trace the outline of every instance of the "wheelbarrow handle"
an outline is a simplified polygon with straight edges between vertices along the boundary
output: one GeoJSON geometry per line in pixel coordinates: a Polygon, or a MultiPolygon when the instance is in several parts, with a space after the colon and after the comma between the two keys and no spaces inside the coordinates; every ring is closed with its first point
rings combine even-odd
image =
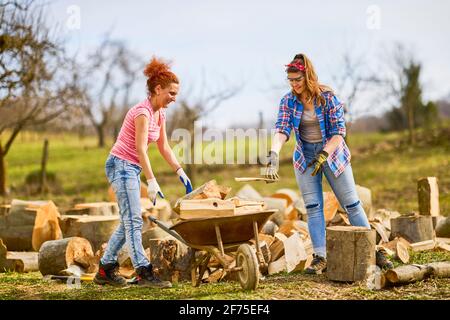
{"type": "Polygon", "coordinates": [[[184,244],[188,246],[189,246],[183,238],[175,231],[170,229],[170,227],[169,227],[162,222],[151,216],[147,217],[153,222],[155,223],[162,229],[184,244]]]}

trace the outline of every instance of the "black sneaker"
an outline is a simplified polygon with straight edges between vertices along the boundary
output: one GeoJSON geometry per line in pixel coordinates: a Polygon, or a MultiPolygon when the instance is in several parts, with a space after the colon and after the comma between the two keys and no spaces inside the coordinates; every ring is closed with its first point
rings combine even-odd
{"type": "Polygon", "coordinates": [[[172,287],[172,285],[170,281],[163,281],[158,278],[154,275],[152,265],[150,264],[149,266],[145,267],[140,267],[136,269],[137,279],[137,284],[141,286],[149,287],[162,288],[168,288],[172,287]]]}
{"type": "Polygon", "coordinates": [[[394,267],[393,263],[386,257],[388,256],[385,250],[381,248],[376,250],[376,265],[382,269],[382,270],[386,270],[394,268],[394,267]]]}
{"type": "Polygon", "coordinates": [[[310,266],[307,268],[306,268],[304,272],[307,274],[321,274],[326,271],[326,259],[323,257],[313,254],[313,259],[310,266]]]}
{"type": "Polygon", "coordinates": [[[105,264],[103,265],[100,261],[99,268],[99,269],[95,276],[93,281],[98,284],[103,285],[107,284],[115,286],[127,286],[126,279],[118,274],[119,265],[116,261],[116,263],[105,264]]]}

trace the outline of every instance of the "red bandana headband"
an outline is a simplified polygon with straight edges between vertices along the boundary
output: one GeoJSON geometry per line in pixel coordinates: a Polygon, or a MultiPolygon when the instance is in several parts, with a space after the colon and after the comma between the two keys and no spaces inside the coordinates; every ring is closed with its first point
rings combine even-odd
{"type": "Polygon", "coordinates": [[[295,62],[291,63],[285,66],[287,67],[290,68],[288,67],[293,67],[303,72],[305,72],[305,67],[299,63],[298,62],[295,62]]]}

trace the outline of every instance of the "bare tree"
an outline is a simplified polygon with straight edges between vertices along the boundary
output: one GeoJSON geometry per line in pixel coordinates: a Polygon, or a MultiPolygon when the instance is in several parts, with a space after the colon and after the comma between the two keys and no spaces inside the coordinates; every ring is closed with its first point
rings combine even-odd
{"type": "MultiPolygon", "coordinates": [[[[222,103],[238,94],[242,87],[239,85],[223,89],[219,89],[214,92],[209,94],[204,94],[208,90],[203,82],[201,86],[202,92],[198,98],[192,100],[187,97],[180,99],[179,108],[171,115],[167,125],[167,129],[169,136],[176,128],[183,128],[189,131],[191,137],[194,137],[194,126],[195,122],[203,118],[205,118],[218,108],[220,107],[222,103]]],[[[193,185],[195,184],[196,174],[196,167],[192,162],[186,164],[186,172],[190,178],[193,185]]],[[[194,142],[191,138],[190,155],[194,155],[194,142]]]]}
{"type": "Polygon", "coordinates": [[[80,80],[84,89],[86,94],[86,98],[82,108],[96,131],[98,138],[98,147],[105,147],[106,131],[109,125],[113,128],[114,136],[116,139],[124,114],[124,109],[129,107],[130,99],[130,94],[137,77],[139,71],[143,69],[143,63],[142,59],[132,53],[126,46],[124,42],[115,40],[111,40],[107,35],[104,40],[97,50],[88,56],[86,67],[82,69],[83,76],[80,80]]]}
{"type": "Polygon", "coordinates": [[[349,128],[357,113],[360,114],[369,111],[360,107],[356,108],[355,104],[362,95],[375,88],[380,86],[382,82],[375,71],[371,70],[367,64],[367,55],[366,53],[358,55],[354,54],[350,49],[343,53],[343,54],[338,62],[339,67],[336,72],[331,76],[337,93],[341,98],[344,103],[344,109],[349,128]]]}
{"type": "Polygon", "coordinates": [[[0,194],[5,195],[7,191],[5,158],[20,131],[31,126],[44,124],[58,117],[69,109],[74,104],[79,92],[72,75],[66,72],[67,61],[62,48],[51,35],[50,29],[44,21],[43,7],[36,7],[32,1],[10,1],[0,4],[0,159],[0,194]]]}

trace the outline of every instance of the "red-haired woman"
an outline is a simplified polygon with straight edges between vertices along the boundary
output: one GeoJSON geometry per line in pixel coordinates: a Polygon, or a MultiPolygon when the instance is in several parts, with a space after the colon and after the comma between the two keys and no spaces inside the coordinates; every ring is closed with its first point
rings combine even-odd
{"type": "Polygon", "coordinates": [[[191,182],[177,160],[168,142],[166,131],[166,119],[165,110],[171,102],[175,101],[179,88],[179,81],[176,75],[169,69],[169,64],[154,57],[145,68],[144,74],[147,78],[147,84],[148,98],[131,108],[126,115],[116,142],[111,150],[105,165],[106,176],[116,195],[120,211],[120,224],[109,240],[106,250],[100,261],[99,270],[95,277],[94,281],[99,284],[109,284],[117,286],[127,285],[125,279],[118,274],[118,253],[125,243],[136,273],[139,285],[158,287],[171,287],[171,283],[167,281],[162,281],[154,275],[151,264],[145,254],[142,243],[142,228],[143,222],[141,214],[140,195],[140,174],[142,170],[148,183],[148,196],[155,205],[157,195],[164,199],[163,194],[153,172],[147,153],[149,143],[156,142],[160,153],[167,162],[178,175],[185,187],[187,193],[192,191],[191,182]]]}
{"type": "MultiPolygon", "coordinates": [[[[341,205],[346,211],[352,225],[370,228],[369,223],[356,191],[350,160],[350,152],[344,140],[346,132],[343,105],[329,87],[320,84],[311,62],[304,54],[297,54],[287,66],[287,79],[292,90],[281,99],[276,127],[276,131],[269,154],[269,162],[266,175],[271,178],[278,179],[279,152],[284,144],[289,138],[292,129],[294,129],[296,140],[296,145],[293,156],[294,170],[297,182],[305,203],[308,219],[308,226],[313,246],[314,256],[312,263],[305,271],[311,274],[320,273],[326,269],[326,242],[323,193],[322,188],[322,174],[324,174],[341,205]]],[[[382,252],[376,251],[377,265],[384,268],[392,268],[392,263],[386,259],[382,252]]]]}

